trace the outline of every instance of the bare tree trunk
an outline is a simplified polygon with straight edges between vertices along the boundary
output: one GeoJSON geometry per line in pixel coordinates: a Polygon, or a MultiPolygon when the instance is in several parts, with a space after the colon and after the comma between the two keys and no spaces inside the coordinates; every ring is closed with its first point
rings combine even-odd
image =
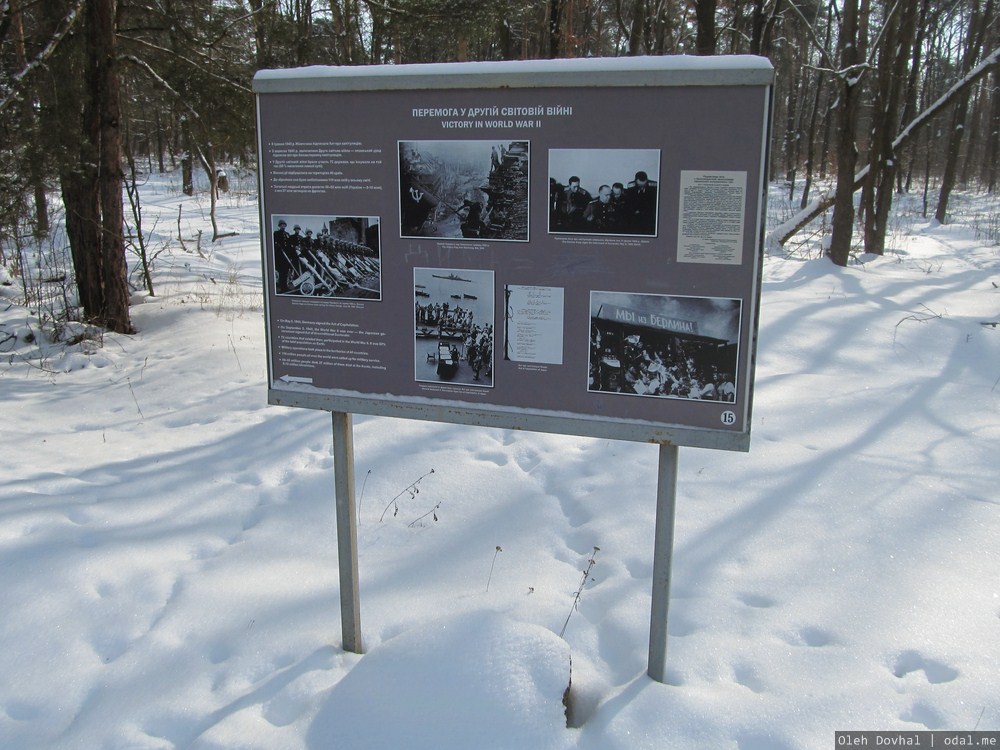
{"type": "Polygon", "coordinates": [[[271,45],[271,31],[273,27],[272,14],[273,16],[272,5],[264,0],[248,0],[252,21],[255,50],[256,64],[259,69],[270,68],[273,64],[273,57],[271,45]]]}
{"type": "MultiPolygon", "coordinates": [[[[34,229],[36,237],[43,237],[49,233],[48,203],[44,180],[44,154],[39,144],[40,139],[36,137],[38,125],[36,114],[36,99],[34,95],[25,93],[21,103],[21,115],[25,130],[31,134],[27,140],[28,146],[28,182],[32,189],[35,207],[35,225],[34,229]]],[[[28,64],[25,47],[23,25],[20,0],[10,0],[7,15],[10,33],[13,39],[15,68],[20,72],[25,70],[28,64]]]]}
{"type": "MultiPolygon", "coordinates": [[[[43,147],[54,153],[65,214],[65,228],[69,243],[81,319],[98,321],[102,307],[100,239],[100,211],[96,180],[97,142],[99,135],[91,121],[83,120],[84,98],[82,79],[79,73],[81,52],[85,50],[77,35],[71,35],[69,39],[53,48],[46,64],[53,82],[66,82],[58,88],[51,86],[39,88],[40,117],[49,124],[49,129],[39,135],[44,136],[43,147]]],[[[49,0],[40,4],[37,9],[40,14],[39,36],[55,38],[59,29],[66,27],[65,6],[61,0],[49,0]]],[[[83,9],[77,7],[79,23],[85,24],[83,9]]],[[[84,39],[88,36],[84,28],[81,33],[84,39]]]]}
{"type": "MultiPolygon", "coordinates": [[[[906,122],[910,121],[917,111],[918,94],[924,38],[927,33],[927,29],[930,0],[921,0],[921,8],[917,19],[915,35],[912,48],[912,58],[904,98],[904,106],[901,121],[906,122]]],[[[905,170],[900,166],[897,170],[897,192],[901,193],[909,189],[910,175],[912,175],[912,165],[915,160],[912,156],[906,155],[905,159],[907,166],[905,170]],[[907,176],[905,185],[903,181],[904,171],[907,176]]],[[[897,152],[897,158],[904,160],[904,152],[897,152]]]]}
{"type": "Polygon", "coordinates": [[[293,45],[296,65],[301,66],[309,64],[313,46],[312,37],[312,23],[313,17],[312,0],[293,0],[293,9],[295,29],[295,40],[293,45]]]}
{"type": "Polygon", "coordinates": [[[199,151],[201,163],[208,177],[210,189],[210,218],[213,230],[212,242],[214,242],[224,237],[235,236],[236,232],[220,233],[217,220],[217,210],[219,187],[219,177],[220,171],[216,162],[214,149],[210,144],[204,153],[199,151]]]}
{"type": "Polygon", "coordinates": [[[824,73],[821,69],[817,74],[814,85],[816,93],[813,103],[808,132],[807,139],[804,182],[802,195],[800,201],[800,208],[804,208],[808,201],[813,178],[816,143],[817,122],[822,101],[822,97],[825,81],[824,73]]]}
{"type": "Polygon", "coordinates": [[[771,53],[772,35],[774,27],[782,8],[783,0],[775,0],[770,12],[765,11],[767,0],[753,0],[754,6],[752,20],[752,26],[750,46],[750,53],[756,55],[769,56],[771,53]]]}
{"type": "MultiPolygon", "coordinates": [[[[941,184],[937,207],[935,213],[935,219],[942,224],[946,222],[948,202],[957,178],[958,163],[965,129],[971,91],[970,87],[965,87],[959,96],[955,108],[951,131],[948,136],[947,158],[941,184]]],[[[981,9],[979,0],[974,0],[965,52],[963,56],[963,72],[968,72],[973,68],[979,56],[986,26],[986,20],[992,18],[993,0],[986,0],[985,8],[981,9]]]]}
{"type": "Polygon", "coordinates": [[[627,56],[634,56],[642,54],[645,47],[648,51],[648,16],[647,0],[633,0],[629,4],[631,15],[627,16],[624,11],[624,0],[616,0],[613,6],[615,20],[620,34],[624,36],[627,56]]]}
{"type": "Polygon", "coordinates": [[[991,90],[992,102],[989,133],[987,145],[987,156],[985,162],[986,172],[984,180],[989,193],[993,193],[997,190],[998,162],[1000,158],[1000,65],[995,65],[991,75],[992,83],[991,90]]]}
{"type": "Polygon", "coordinates": [[[979,149],[981,128],[983,113],[987,109],[982,105],[985,94],[981,85],[970,93],[970,112],[968,118],[968,137],[964,139],[964,155],[958,181],[963,188],[967,187],[971,181],[974,170],[974,161],[982,159],[982,153],[979,149]]]}
{"type": "Polygon", "coordinates": [[[88,0],[88,44],[93,46],[94,53],[90,60],[95,66],[92,71],[91,92],[94,101],[90,106],[97,121],[100,148],[98,189],[101,217],[101,278],[103,289],[103,306],[100,324],[117,333],[134,333],[129,312],[129,294],[123,230],[124,215],[122,194],[123,180],[122,166],[120,86],[118,76],[115,0],[88,0]]]}
{"type": "Polygon", "coordinates": [[[697,25],[696,32],[696,54],[704,56],[714,55],[716,51],[717,38],[715,20],[717,5],[717,0],[694,0],[697,25]]]}
{"type": "Polygon", "coordinates": [[[559,58],[562,54],[561,44],[562,38],[562,13],[564,0],[548,0],[547,8],[548,12],[547,19],[548,57],[552,59],[559,58]]]}
{"type": "Polygon", "coordinates": [[[657,0],[655,13],[653,15],[653,28],[651,32],[652,41],[650,54],[662,55],[673,52],[676,48],[673,32],[676,15],[675,0],[657,0]]]}
{"type": "Polygon", "coordinates": [[[836,86],[832,86],[829,93],[826,106],[822,120],[823,124],[823,133],[822,142],[820,150],[819,169],[819,175],[820,179],[826,179],[829,166],[833,124],[835,117],[834,112],[837,100],[837,90],[836,86]]]}
{"type": "Polygon", "coordinates": [[[182,113],[180,120],[181,153],[182,192],[186,195],[191,197],[194,193],[194,186],[193,163],[194,161],[192,137],[188,116],[182,113]]]}
{"type": "Polygon", "coordinates": [[[856,133],[860,99],[859,72],[858,0],[845,0],[842,20],[840,103],[837,114],[837,176],[830,250],[831,259],[836,265],[846,266],[849,259],[855,213],[853,200],[855,173],[857,158],[856,133]]]}
{"type": "Polygon", "coordinates": [[[804,96],[804,75],[802,71],[801,59],[796,55],[792,60],[794,73],[789,88],[789,100],[787,105],[785,143],[786,179],[789,191],[788,198],[790,203],[794,198],[795,182],[801,154],[803,108],[801,103],[804,96]]]}
{"type": "Polygon", "coordinates": [[[163,130],[161,120],[160,108],[157,106],[155,118],[155,137],[154,141],[156,151],[158,172],[162,175],[165,171],[164,159],[165,145],[163,135],[163,130]]]}
{"type": "Polygon", "coordinates": [[[884,253],[887,224],[893,196],[893,184],[899,161],[893,146],[894,135],[899,125],[898,120],[905,93],[906,68],[915,33],[917,14],[916,0],[903,0],[897,7],[897,17],[887,21],[880,48],[875,102],[872,115],[873,124],[869,155],[869,174],[862,192],[862,205],[864,213],[864,242],[866,252],[879,255],[884,253]]]}
{"type": "Polygon", "coordinates": [[[959,157],[964,133],[968,109],[968,94],[964,93],[956,105],[948,138],[947,145],[945,167],[942,176],[938,199],[934,217],[936,221],[942,224],[946,223],[948,203],[956,181],[959,157]]]}
{"type": "Polygon", "coordinates": [[[66,233],[69,241],[79,304],[82,310],[82,319],[98,321],[103,304],[101,285],[101,255],[96,249],[100,245],[99,217],[99,199],[93,174],[84,175],[79,172],[66,171],[61,178],[61,191],[65,212],[66,233]]]}
{"type": "MultiPolygon", "coordinates": [[[[815,167],[817,131],[819,117],[826,81],[825,72],[822,68],[817,71],[815,83],[815,95],[811,112],[807,138],[804,185],[799,208],[804,208],[808,203],[815,167]]],[[[829,4],[826,8],[826,34],[824,42],[824,48],[829,48],[832,32],[832,25],[829,18],[831,13],[829,4]]],[[[828,116],[824,116],[823,121],[829,120],[828,116]]],[[[820,160],[826,159],[824,153],[820,160]]]]}
{"type": "MultiPolygon", "coordinates": [[[[330,0],[329,5],[335,40],[335,63],[342,65],[348,65],[357,64],[362,61],[363,55],[360,42],[360,33],[358,26],[360,11],[357,0],[330,0]]],[[[259,2],[262,0],[252,0],[252,2],[259,2]]]]}

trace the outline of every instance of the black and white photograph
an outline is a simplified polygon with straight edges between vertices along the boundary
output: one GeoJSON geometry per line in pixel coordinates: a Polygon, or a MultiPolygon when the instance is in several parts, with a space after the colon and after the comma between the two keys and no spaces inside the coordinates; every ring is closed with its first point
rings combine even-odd
{"type": "Polygon", "coordinates": [[[399,141],[400,236],[476,240],[529,241],[529,141],[469,140],[465,141],[399,141]]]}
{"type": "Polygon", "coordinates": [[[588,390],[651,397],[729,402],[736,401],[736,374],[742,307],[741,299],[677,296],[593,291],[591,295],[590,359],[588,390]]]}
{"type": "Polygon", "coordinates": [[[381,299],[382,274],[380,244],[380,221],[378,217],[311,215],[271,215],[276,294],[286,296],[298,296],[345,299],[381,299]]]}
{"type": "Polygon", "coordinates": [[[493,272],[484,270],[432,268],[415,268],[413,274],[414,282],[414,371],[416,381],[493,387],[495,293],[493,272]]]}
{"type": "Polygon", "coordinates": [[[656,149],[553,149],[549,152],[549,233],[557,233],[656,236],[657,232],[660,151],[656,149]]]}

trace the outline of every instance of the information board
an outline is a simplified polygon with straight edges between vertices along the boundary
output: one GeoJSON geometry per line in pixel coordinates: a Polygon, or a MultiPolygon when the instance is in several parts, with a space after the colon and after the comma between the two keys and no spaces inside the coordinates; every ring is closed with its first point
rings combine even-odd
{"type": "Polygon", "coordinates": [[[298,69],[260,72],[255,76],[270,404],[737,450],[749,448],[758,308],[772,67],[760,57],[649,57],[633,58],[298,69]]]}

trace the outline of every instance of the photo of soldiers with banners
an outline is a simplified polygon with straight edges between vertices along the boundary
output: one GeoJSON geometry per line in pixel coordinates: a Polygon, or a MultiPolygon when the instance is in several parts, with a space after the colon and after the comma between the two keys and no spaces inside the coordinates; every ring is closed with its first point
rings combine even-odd
{"type": "Polygon", "coordinates": [[[485,141],[399,141],[400,236],[456,239],[528,241],[529,141],[485,141]]]}
{"type": "Polygon", "coordinates": [[[493,387],[495,290],[493,271],[465,269],[415,268],[413,272],[414,282],[414,371],[416,381],[457,384],[486,387],[493,387]]]}
{"type": "Polygon", "coordinates": [[[658,179],[661,153],[654,149],[551,149],[549,153],[549,233],[562,233],[655,236],[657,232],[658,204],[658,179]]]}
{"type": "Polygon", "coordinates": [[[277,295],[320,297],[343,299],[381,299],[380,221],[378,217],[294,215],[272,215],[272,247],[275,271],[275,291],[277,295]]]}
{"type": "Polygon", "coordinates": [[[729,402],[735,402],[737,381],[738,339],[741,322],[742,303],[739,299],[602,292],[591,292],[590,358],[588,390],[652,397],[729,402]]]}

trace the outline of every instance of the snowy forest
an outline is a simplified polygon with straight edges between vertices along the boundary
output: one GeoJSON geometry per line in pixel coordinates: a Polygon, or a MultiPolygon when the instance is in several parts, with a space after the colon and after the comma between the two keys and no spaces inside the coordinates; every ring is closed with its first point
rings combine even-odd
{"type": "MultiPolygon", "coordinates": [[[[900,744],[929,746],[932,732],[980,733],[1000,742],[1000,501],[1000,199],[1000,23],[991,0],[0,0],[0,660],[0,748],[174,750],[401,748],[416,750],[811,750],[844,745],[840,733],[885,730],[900,744]],[[753,337],[753,446],[744,453],[683,445],[677,468],[668,614],[652,608],[660,444],[356,413],[353,425],[356,518],[336,515],[334,482],[342,478],[329,412],[270,403],[265,303],[368,314],[380,304],[356,295],[284,296],[269,280],[261,249],[283,222],[343,240],[339,227],[396,233],[395,218],[325,206],[261,218],[253,83],[256,70],[303,66],[725,54],[766,56],[775,70],[768,180],[753,337]],[[356,524],[362,653],[344,635],[337,533],[356,524]],[[670,646],[663,680],[649,676],[652,623],[666,624],[670,646]]],[[[555,356],[505,363],[498,314],[492,368],[474,383],[438,383],[438,364],[456,365],[409,326],[411,300],[419,323],[435,284],[479,321],[531,287],[518,279],[483,281],[492,271],[449,264],[446,272],[421,260],[412,279],[379,278],[377,291],[400,300],[407,347],[392,355],[427,393],[488,393],[547,370],[562,377],[555,356]]],[[[521,175],[526,156],[536,185],[547,178],[538,142],[494,138],[468,178],[454,150],[427,172],[456,177],[454,198],[521,175]],[[492,147],[517,167],[493,168],[492,147]]],[[[585,365],[558,385],[587,399],[592,319],[558,325],[585,365]]],[[[461,236],[457,209],[437,237],[397,241],[493,256],[495,242],[461,236]]],[[[588,157],[596,174],[622,155],[645,161],[647,148],[596,150],[570,143],[558,177],[588,157]]],[[[542,237],[575,261],[606,241],[605,235],[542,237]]],[[[647,133],[671,113],[654,101],[642,111],[605,107],[602,122],[639,116],[647,133]]],[[[606,398],[708,410],[724,403],[635,392],[606,398]]],[[[614,247],[653,268],[639,247],[669,245],[674,227],[660,237],[614,237],[614,247]]],[[[630,300],[601,274],[596,304],[630,300]]],[[[504,242],[496,257],[532,252],[532,242],[504,242]]],[[[700,325],[711,298],[683,298],[700,325]]],[[[723,298],[729,326],[747,306],[723,298]]]]}
{"type": "Polygon", "coordinates": [[[993,0],[499,0],[159,0],[2,0],[0,22],[0,263],[15,271],[23,250],[47,235],[54,220],[64,222],[75,285],[70,314],[117,332],[129,332],[128,288],[149,288],[148,258],[142,245],[140,175],[181,169],[184,194],[195,191],[195,169],[207,176],[210,197],[226,186],[225,165],[255,167],[255,132],[251,83],[255,70],[320,64],[350,65],[642,55],[764,55],[776,68],[770,170],[772,179],[784,180],[803,211],[775,233],[781,243],[822,214],[830,260],[843,267],[855,251],[882,254],[892,196],[907,192],[921,194],[924,213],[946,224],[950,194],[956,186],[995,192],[1000,141],[1000,32],[993,0]],[[145,272],[130,281],[122,256],[135,251],[145,272]]]}

